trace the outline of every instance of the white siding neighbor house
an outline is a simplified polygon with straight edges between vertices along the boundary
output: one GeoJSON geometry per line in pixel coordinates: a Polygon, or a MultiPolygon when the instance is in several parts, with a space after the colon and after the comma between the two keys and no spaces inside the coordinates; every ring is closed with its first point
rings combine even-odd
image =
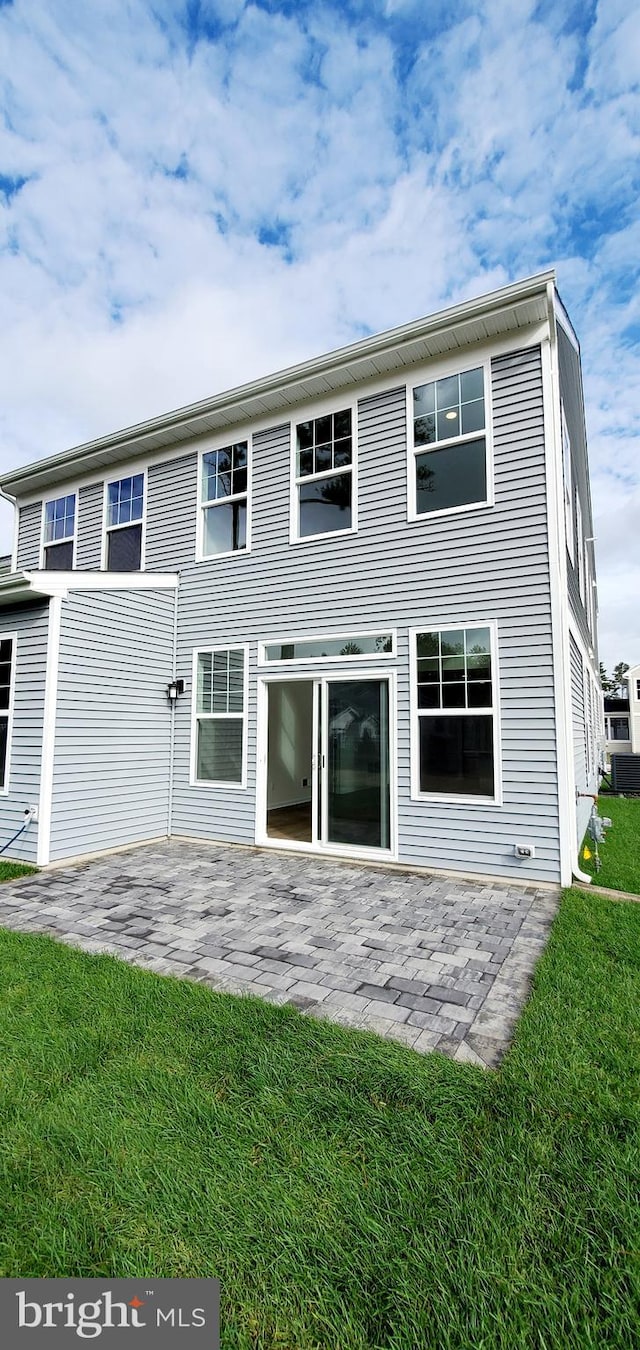
{"type": "Polygon", "coordinates": [[[17,470],[3,479],[1,492],[15,504],[16,532],[11,571],[0,575],[0,846],[30,819],[6,855],[44,864],[169,835],[389,862],[467,875],[569,883],[597,788],[597,743],[601,725],[592,522],[578,342],[548,272],[17,470]]]}

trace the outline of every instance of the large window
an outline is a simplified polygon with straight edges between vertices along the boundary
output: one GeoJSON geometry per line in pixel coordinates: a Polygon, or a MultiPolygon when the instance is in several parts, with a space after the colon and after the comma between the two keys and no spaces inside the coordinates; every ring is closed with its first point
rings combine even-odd
{"type": "Polygon", "coordinates": [[[142,527],[144,508],[144,474],[140,473],[107,484],[107,569],[111,571],[137,571],[141,569],[142,555],[142,527]]]}
{"type": "Polygon", "coordinates": [[[0,792],[7,792],[9,772],[10,728],[12,699],[13,669],[15,637],[3,637],[0,641],[0,792]]]}
{"type": "Polygon", "coordinates": [[[201,551],[203,558],[247,550],[248,543],[248,441],[243,441],[202,454],[201,481],[201,525],[202,533],[201,551]]]}
{"type": "Polygon", "coordinates": [[[73,566],[76,506],[76,494],[71,494],[44,503],[43,560],[43,565],[46,570],[71,570],[73,566]]]}
{"type": "Polygon", "coordinates": [[[487,626],[441,629],[417,633],[415,639],[415,695],[417,727],[416,765],[414,789],[417,794],[457,795],[497,799],[497,768],[495,759],[495,677],[491,627],[487,626]]]}
{"type": "Polygon", "coordinates": [[[246,654],[244,648],[200,651],[195,654],[195,738],[193,776],[196,782],[244,785],[245,776],[246,726],[246,654]]]}
{"type": "Polygon", "coordinates": [[[418,386],[413,391],[413,464],[411,468],[414,502],[410,515],[417,516],[489,504],[484,367],[478,367],[418,386]]]}
{"type": "Polygon", "coordinates": [[[295,464],[295,507],[296,519],[293,537],[299,539],[351,530],[354,524],[353,459],[353,433],[351,408],[299,423],[296,427],[295,464]]]}
{"type": "Polygon", "coordinates": [[[605,733],[607,741],[614,741],[618,740],[627,741],[630,739],[630,724],[628,716],[619,716],[605,715],[605,733]]]}

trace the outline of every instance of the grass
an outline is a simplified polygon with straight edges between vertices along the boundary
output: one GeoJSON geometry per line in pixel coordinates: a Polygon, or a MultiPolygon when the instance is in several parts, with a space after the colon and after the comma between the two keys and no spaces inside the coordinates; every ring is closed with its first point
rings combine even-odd
{"type": "Polygon", "coordinates": [[[38,869],[25,864],[11,862],[0,858],[0,882],[12,880],[18,877],[36,872],[38,869]]]}
{"type": "MultiPolygon", "coordinates": [[[[613,821],[611,829],[606,832],[605,840],[598,847],[602,867],[596,872],[593,858],[586,860],[581,852],[581,866],[592,875],[597,885],[634,894],[640,894],[640,798],[629,798],[604,796],[599,799],[599,812],[601,816],[608,817],[613,821]]],[[[594,848],[588,835],[585,842],[592,853],[594,848]]]]}
{"type": "Polygon", "coordinates": [[[221,1276],[223,1350],[559,1350],[636,1344],[640,1290],[640,1215],[637,1204],[640,1131],[640,907],[567,891],[513,1048],[496,1075],[303,1017],[290,1009],[215,994],[208,988],[139,971],[108,957],[90,957],[40,936],[0,932],[0,1038],[2,1137],[0,1156],[0,1276],[221,1276]]]}

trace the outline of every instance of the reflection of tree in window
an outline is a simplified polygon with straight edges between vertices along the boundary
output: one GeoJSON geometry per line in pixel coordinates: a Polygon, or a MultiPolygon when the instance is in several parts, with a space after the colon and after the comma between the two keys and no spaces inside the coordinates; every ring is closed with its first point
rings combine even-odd
{"type": "Polygon", "coordinates": [[[362,654],[362,648],[356,643],[352,641],[348,641],[340,651],[340,655],[345,656],[358,655],[362,654]]]}

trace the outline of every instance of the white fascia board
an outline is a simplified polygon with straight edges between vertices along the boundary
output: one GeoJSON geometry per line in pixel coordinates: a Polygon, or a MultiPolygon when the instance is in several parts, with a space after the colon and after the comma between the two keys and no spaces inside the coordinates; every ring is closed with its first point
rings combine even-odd
{"type": "Polygon", "coordinates": [[[400,365],[410,364],[413,344],[441,332],[451,332],[467,323],[479,324],[478,339],[482,334],[483,321],[503,315],[506,327],[518,328],[518,324],[509,310],[545,297],[549,286],[555,287],[555,272],[550,269],[534,276],[404,325],[364,339],[321,356],[236,387],[215,396],[89,442],[16,471],[5,478],[6,488],[23,498],[44,481],[50,482],[69,477],[72,472],[83,473],[97,457],[110,450],[124,452],[143,447],[146,438],[182,428],[190,439],[197,434],[199,419],[205,419],[222,410],[237,410],[237,416],[230,420],[255,420],[261,399],[276,395],[282,396],[282,408],[317,395],[321,388],[323,376],[342,372],[347,384],[362,379],[362,366],[378,356],[394,352],[400,365]]]}
{"type": "Polygon", "coordinates": [[[54,596],[49,607],[49,625],[46,658],[42,745],[38,818],[37,866],[44,866],[50,861],[51,828],[53,803],[53,784],[58,688],[58,680],[62,611],[62,600],[60,596],[54,596]]]}
{"type": "Polygon", "coordinates": [[[151,590],[172,590],[178,588],[179,578],[177,573],[154,573],[99,572],[29,571],[22,574],[35,594],[52,597],[59,596],[66,597],[69,592],[80,591],[151,590]]]}

